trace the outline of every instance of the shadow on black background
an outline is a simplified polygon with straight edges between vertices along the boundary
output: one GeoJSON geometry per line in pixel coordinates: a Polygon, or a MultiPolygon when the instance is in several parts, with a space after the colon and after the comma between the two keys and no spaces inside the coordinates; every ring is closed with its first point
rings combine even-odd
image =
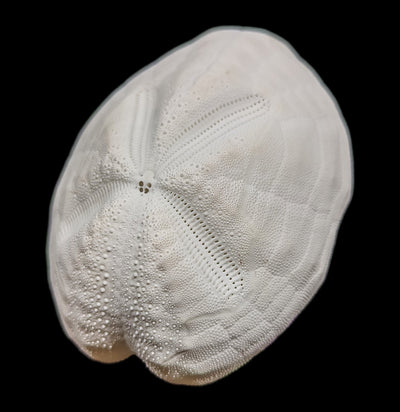
{"type": "Polygon", "coordinates": [[[160,23],[137,14],[125,15],[124,10],[99,19],[89,14],[61,19],[61,11],[51,17],[32,20],[27,28],[19,58],[29,74],[21,81],[34,86],[34,90],[21,97],[32,106],[26,139],[31,176],[28,180],[30,221],[33,226],[26,235],[34,259],[25,275],[24,287],[28,296],[23,314],[17,321],[25,324],[22,337],[18,339],[18,355],[14,360],[15,380],[10,383],[24,389],[39,385],[29,396],[32,402],[48,403],[50,394],[60,403],[115,404],[123,400],[131,408],[138,408],[137,399],[145,400],[145,409],[151,409],[160,402],[167,408],[191,408],[195,405],[213,407],[217,398],[221,408],[241,402],[248,408],[271,409],[274,404],[314,405],[323,410],[337,402],[366,400],[373,394],[366,386],[377,377],[372,373],[373,351],[366,354],[365,346],[374,332],[367,327],[370,308],[365,298],[365,282],[367,275],[365,251],[357,247],[366,237],[362,195],[368,188],[364,177],[369,166],[365,154],[371,145],[364,109],[366,101],[365,85],[370,75],[366,70],[370,48],[376,47],[373,38],[366,39],[364,22],[344,11],[335,13],[316,9],[312,14],[284,8],[279,12],[253,12],[233,17],[166,18],[160,23]],[[118,364],[104,365],[87,359],[66,338],[59,324],[48,287],[45,251],[49,205],[54,187],[77,134],[92,113],[112,91],[134,73],[173,48],[212,27],[227,24],[266,28],[286,39],[317,72],[337,99],[352,135],[355,170],[355,188],[353,200],[342,223],[327,278],[317,295],[287,330],[269,347],[241,369],[213,384],[203,387],[185,387],[168,384],[153,376],[139,359],[133,357],[118,364]]]}

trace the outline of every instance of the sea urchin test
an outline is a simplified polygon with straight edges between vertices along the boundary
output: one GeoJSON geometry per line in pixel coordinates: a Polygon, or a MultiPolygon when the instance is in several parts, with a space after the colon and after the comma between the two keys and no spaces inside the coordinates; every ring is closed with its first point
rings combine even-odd
{"type": "Polygon", "coordinates": [[[174,50],[127,81],[106,100],[85,125],[76,142],[57,185],[51,207],[48,247],[49,281],[61,323],[67,335],[85,355],[99,362],[118,362],[132,355],[138,356],[155,375],[173,384],[201,385],[213,382],[238,369],[265,348],[284,331],[311,299],[325,278],[339,225],[352,194],[352,159],[348,131],[334,99],[313,70],[284,41],[265,31],[239,28],[222,28],[212,30],[174,50]]]}

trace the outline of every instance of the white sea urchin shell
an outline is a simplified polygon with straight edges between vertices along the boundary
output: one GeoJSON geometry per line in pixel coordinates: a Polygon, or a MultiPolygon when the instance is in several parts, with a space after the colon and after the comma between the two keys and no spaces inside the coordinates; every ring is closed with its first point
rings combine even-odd
{"type": "Polygon", "coordinates": [[[104,362],[119,361],[133,354],[138,355],[155,374],[169,382],[192,385],[210,383],[234,371],[269,345],[290,323],[305,306],[321,284],[326,274],[338,227],[351,196],[352,186],[352,167],[350,141],[344,121],[332,97],[315,73],[281,40],[261,30],[227,28],[210,31],[177,49],[133,77],[108,98],[83,129],[62,173],[52,203],[48,243],[49,279],[61,322],[69,338],[89,357],[104,362]]]}

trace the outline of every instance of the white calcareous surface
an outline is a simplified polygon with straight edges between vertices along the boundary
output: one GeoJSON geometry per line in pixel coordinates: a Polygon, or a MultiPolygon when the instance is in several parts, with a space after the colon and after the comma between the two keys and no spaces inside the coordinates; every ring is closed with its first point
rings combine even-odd
{"type": "Polygon", "coordinates": [[[352,193],[352,158],[348,132],[335,101],[312,69],[283,41],[264,31],[234,28],[211,31],[180,47],[130,79],[108,98],[87,123],[79,136],[57,185],[52,203],[48,242],[49,279],[59,316],[66,334],[88,356],[101,362],[115,362],[133,355],[139,356],[153,373],[169,382],[191,385],[202,385],[219,379],[240,367],[265,348],[288,326],[314,295],[326,275],[338,228],[352,193]]]}

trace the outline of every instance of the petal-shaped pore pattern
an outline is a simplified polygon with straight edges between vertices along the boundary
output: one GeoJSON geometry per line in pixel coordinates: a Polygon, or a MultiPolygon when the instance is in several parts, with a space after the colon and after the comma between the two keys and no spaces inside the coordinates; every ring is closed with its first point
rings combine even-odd
{"type": "Polygon", "coordinates": [[[294,319],[310,300],[326,276],[338,228],[352,194],[352,161],[349,134],[335,100],[316,74],[284,41],[265,31],[239,28],[223,28],[212,30],[173,51],[131,78],[107,99],[82,130],[60,177],[52,200],[48,242],[49,280],[61,323],[67,335],[86,356],[102,362],[116,362],[133,355],[140,357],[152,372],[168,382],[191,385],[211,383],[236,370],[268,346],[294,319]]]}

